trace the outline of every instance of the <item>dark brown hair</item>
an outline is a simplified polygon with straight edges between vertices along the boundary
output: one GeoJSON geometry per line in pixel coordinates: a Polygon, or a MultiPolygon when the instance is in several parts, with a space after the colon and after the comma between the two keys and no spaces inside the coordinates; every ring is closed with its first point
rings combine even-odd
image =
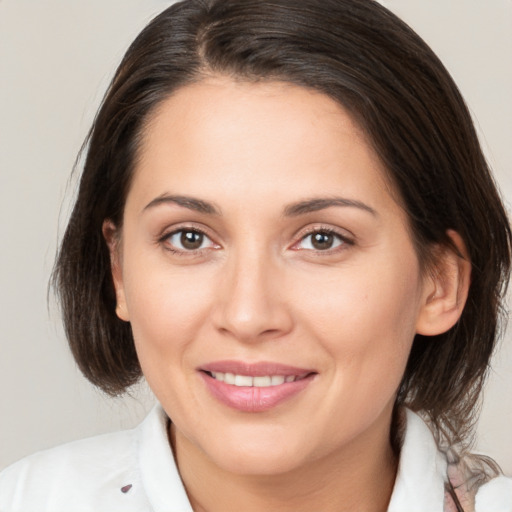
{"type": "Polygon", "coordinates": [[[60,297],[68,339],[78,365],[89,380],[110,394],[120,393],[142,376],[129,325],[119,320],[115,313],[115,294],[111,277],[109,253],[102,232],[102,222],[108,218],[121,228],[125,201],[145,123],[156,107],[175,90],[213,74],[227,75],[239,80],[288,82],[323,92],[347,108],[366,133],[385,166],[407,212],[421,263],[427,264],[436,246],[451,247],[447,230],[457,230],[466,245],[472,265],[472,279],[467,304],[457,325],[435,339],[416,336],[396,402],[426,413],[437,426],[463,439],[469,428],[497,337],[501,304],[509,274],[511,231],[500,198],[481,150],[468,109],[450,75],[427,45],[402,21],[373,0],[187,0],[172,5],[149,24],[129,48],[107,92],[84,147],[86,158],[77,198],[56,263],[54,280],[60,297]]]}

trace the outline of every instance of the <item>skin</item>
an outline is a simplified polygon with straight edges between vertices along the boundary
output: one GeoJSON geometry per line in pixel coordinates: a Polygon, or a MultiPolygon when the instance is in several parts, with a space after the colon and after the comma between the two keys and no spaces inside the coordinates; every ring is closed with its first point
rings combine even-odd
{"type": "Polygon", "coordinates": [[[450,253],[440,255],[438,272],[422,272],[410,235],[407,217],[395,198],[383,168],[361,130],[342,107],[324,95],[288,84],[236,82],[224,77],[212,77],[174,92],[159,108],[147,125],[134,178],[126,202],[122,230],[105,221],[104,233],[111,250],[118,316],[131,323],[138,355],[146,379],[172,421],[170,436],[182,478],[195,511],[267,510],[386,511],[398,465],[389,442],[393,404],[415,333],[436,334],[454,325],[462,309],[469,276],[467,266],[450,253]],[[314,370],[317,374],[303,391],[268,411],[255,413],[234,410],[212,397],[198,371],[202,364],[227,359],[247,362],[270,361],[314,370]],[[290,215],[290,206],[304,200],[336,197],[353,202],[290,215]],[[163,199],[170,196],[185,196],[208,203],[218,213],[211,213],[163,199]],[[205,232],[199,249],[190,250],[181,244],[182,230],[205,232]],[[315,249],[310,234],[333,230],[332,247],[315,249]]]}

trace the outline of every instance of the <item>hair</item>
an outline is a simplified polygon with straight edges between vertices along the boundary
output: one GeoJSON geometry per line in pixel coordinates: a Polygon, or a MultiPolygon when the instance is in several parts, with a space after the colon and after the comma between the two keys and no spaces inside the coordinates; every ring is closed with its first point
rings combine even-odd
{"type": "Polygon", "coordinates": [[[407,213],[420,264],[428,266],[439,247],[455,250],[446,231],[455,230],[464,241],[473,270],[467,303],[458,323],[446,333],[433,337],[416,336],[396,401],[424,414],[439,431],[460,442],[470,434],[481,391],[498,335],[504,296],[510,270],[511,228],[478,140],[468,109],[447,70],[425,42],[399,18],[372,0],[187,0],[174,4],[155,18],[132,43],[118,68],[83,147],[86,156],[77,198],[56,262],[53,279],[60,299],[66,332],[74,356],[85,377],[111,395],[122,393],[142,376],[129,324],[118,319],[109,252],[101,230],[105,218],[122,228],[123,211],[144,129],[156,108],[177,89],[219,74],[243,81],[281,81],[323,92],[347,109],[363,130],[383,163],[407,213]]]}

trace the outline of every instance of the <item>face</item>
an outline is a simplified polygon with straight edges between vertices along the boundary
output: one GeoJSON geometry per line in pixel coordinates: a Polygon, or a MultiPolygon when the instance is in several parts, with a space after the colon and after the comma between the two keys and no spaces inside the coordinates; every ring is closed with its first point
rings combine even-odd
{"type": "Polygon", "coordinates": [[[426,292],[404,212],[395,200],[381,165],[359,128],[339,105],[325,95],[282,83],[250,84],[214,78],[179,90],[162,104],[147,126],[138,164],[126,203],[122,230],[113,253],[119,317],[131,322],[138,356],[146,379],[173,422],[177,440],[223,469],[251,475],[284,472],[326,457],[341,456],[358,443],[388,436],[391,410],[422,311],[426,292]]]}

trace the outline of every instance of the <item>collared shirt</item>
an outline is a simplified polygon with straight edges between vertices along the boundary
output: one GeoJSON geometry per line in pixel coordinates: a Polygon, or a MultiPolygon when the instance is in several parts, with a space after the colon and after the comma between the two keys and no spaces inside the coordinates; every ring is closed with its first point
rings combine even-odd
{"type": "MultiPolygon", "coordinates": [[[[175,462],[167,437],[167,417],[161,406],[156,406],[142,423],[135,429],[95,437],[63,445],[53,449],[37,453],[14,464],[0,473],[0,512],[188,512],[193,512],[175,462]]],[[[398,472],[388,512],[443,512],[447,463],[444,457],[438,450],[430,430],[419,416],[407,410],[405,435],[400,455],[398,472]]],[[[512,512],[512,480],[505,477],[499,477],[480,488],[476,500],[476,512],[512,512]]]]}

